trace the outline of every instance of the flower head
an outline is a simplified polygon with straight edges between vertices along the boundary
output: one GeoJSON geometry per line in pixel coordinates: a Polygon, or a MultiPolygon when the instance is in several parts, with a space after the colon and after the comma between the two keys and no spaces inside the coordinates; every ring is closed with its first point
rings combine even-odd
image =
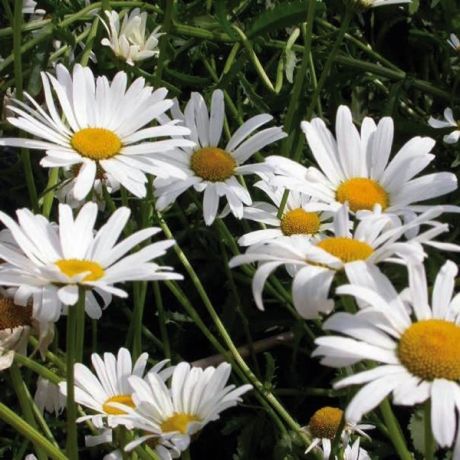
{"type": "Polygon", "coordinates": [[[126,450],[130,450],[145,441],[158,439],[167,441],[175,446],[180,451],[186,450],[191,440],[191,436],[201,430],[206,424],[219,418],[221,412],[241,401],[241,396],[252,388],[251,384],[238,387],[226,384],[231,372],[231,366],[227,363],[220,364],[217,368],[209,367],[205,369],[197,368],[191,368],[190,364],[183,362],[176,366],[172,375],[170,387],[154,373],[150,373],[143,379],[136,377],[131,377],[129,381],[134,390],[133,398],[134,404],[134,409],[125,408],[129,412],[125,419],[135,427],[142,430],[146,435],[126,445],[126,450]]]}
{"type": "Polygon", "coordinates": [[[252,281],[252,289],[256,305],[263,310],[262,293],[263,287],[269,275],[280,266],[284,265],[293,277],[292,290],[293,302],[300,315],[307,319],[316,318],[320,313],[328,314],[332,311],[334,303],[329,297],[329,289],[337,272],[346,268],[348,264],[358,260],[366,261],[366,266],[378,264],[384,261],[400,263],[407,261],[422,261],[425,256],[422,245],[432,245],[442,249],[460,251],[459,247],[433,241],[436,236],[447,231],[448,227],[430,219],[443,212],[434,208],[415,218],[405,225],[398,225],[386,215],[377,213],[368,215],[359,222],[355,229],[351,228],[347,206],[343,205],[336,214],[330,233],[319,235],[314,240],[301,235],[275,239],[268,242],[251,246],[244,255],[235,256],[230,262],[230,267],[256,262],[260,263],[252,281]],[[404,233],[420,225],[426,225],[430,227],[408,241],[400,241],[404,233]]]}
{"type": "Polygon", "coordinates": [[[158,25],[152,33],[146,35],[147,12],[140,12],[140,8],[136,8],[130,12],[126,12],[120,25],[120,14],[113,10],[104,12],[109,22],[102,21],[110,38],[103,38],[100,44],[110,47],[116,56],[123,59],[130,65],[134,65],[138,62],[158,55],[159,51],[158,48],[159,38],[162,34],[158,32],[162,28],[158,25]]]}
{"type": "Polygon", "coordinates": [[[447,41],[448,43],[455,51],[460,52],[460,41],[456,34],[452,33],[447,41]]]}
{"type": "Polygon", "coordinates": [[[444,120],[439,120],[432,117],[429,118],[428,122],[431,127],[436,129],[451,128],[449,129],[455,128],[451,132],[443,137],[444,142],[451,144],[458,142],[460,135],[460,122],[454,119],[453,113],[451,108],[446,108],[444,111],[444,120]]]}
{"type": "Polygon", "coordinates": [[[203,205],[203,212],[205,223],[210,226],[218,213],[220,197],[226,196],[231,212],[238,218],[243,218],[243,204],[250,205],[252,201],[248,191],[237,180],[238,176],[270,171],[268,167],[262,163],[242,165],[255,153],[266,146],[286,136],[280,127],[266,128],[254,134],[257,129],[270,121],[273,117],[265,113],[251,118],[238,128],[225,146],[221,144],[222,131],[225,117],[224,97],[222,90],[214,90],[209,113],[203,97],[198,93],[193,93],[181,117],[185,126],[191,130],[191,139],[196,143],[196,147],[177,149],[172,153],[163,155],[163,159],[170,164],[182,168],[186,178],[156,178],[154,183],[158,209],[163,210],[173,202],[181,194],[191,187],[200,192],[204,192],[203,205]]]}
{"type": "Polygon", "coordinates": [[[172,272],[170,267],[159,266],[151,260],[165,254],[167,249],[175,243],[172,239],[149,244],[133,254],[125,255],[134,247],[158,233],[161,229],[154,227],[144,229],[134,233],[127,238],[117,243],[119,237],[130,216],[130,210],[125,207],[118,208],[98,232],[94,233],[94,227],[98,211],[96,203],[86,203],[74,218],[70,205],[59,204],[59,225],[50,222],[41,215],[35,215],[28,209],[17,210],[18,223],[0,211],[0,219],[7,227],[12,241],[0,242],[0,257],[7,261],[2,266],[0,272],[0,285],[16,287],[15,300],[18,304],[25,305],[29,299],[33,298],[33,317],[40,321],[57,321],[61,313],[62,305],[71,306],[77,302],[79,295],[79,287],[84,290],[86,311],[93,319],[101,316],[101,308],[93,292],[97,293],[102,300],[104,307],[110,303],[112,294],[127,298],[127,292],[113,285],[116,283],[137,280],[182,279],[181,275],[172,272]]]}
{"type": "Polygon", "coordinates": [[[336,140],[321,119],[316,118],[309,122],[302,122],[301,126],[319,168],[313,167],[307,168],[289,159],[277,156],[268,157],[267,161],[278,177],[272,183],[311,195],[314,199],[338,207],[347,202],[351,211],[356,212],[364,210],[371,211],[378,205],[387,214],[403,215],[408,212],[420,212],[428,207],[414,204],[449,193],[457,188],[457,180],[454,174],[445,172],[428,174],[414,179],[435,157],[430,152],[436,142],[430,138],[416,137],[408,141],[389,162],[393,138],[393,120],[389,117],[383,117],[377,125],[369,116],[363,119],[360,134],[353,123],[351,112],[347,106],[340,106],[337,112],[336,123],[336,140]]]}
{"type": "Polygon", "coordinates": [[[125,188],[138,197],[146,196],[146,174],[185,176],[180,169],[157,160],[157,154],[179,146],[192,146],[193,142],[180,138],[148,142],[152,138],[184,135],[189,133],[188,128],[177,126],[172,122],[162,126],[145,127],[171,107],[173,101],[165,99],[167,92],[164,88],[156,89],[146,86],[143,78],[139,78],[127,87],[128,78],[126,73],[118,72],[111,83],[104,77],[95,78],[91,70],[78,64],[74,66],[72,74],[60,63],[56,68],[56,77],[46,72],[41,73],[47,111],[43,110],[31,96],[25,94],[33,108],[16,99],[8,108],[16,113],[16,117],[9,117],[8,121],[13,125],[37,137],[42,140],[9,138],[0,139],[0,145],[16,146],[47,151],[40,164],[45,167],[80,167],[74,183],[73,196],[78,200],[83,200],[93,187],[99,168],[108,173],[125,188]],[[61,110],[60,114],[55,99],[57,98],[61,110]]]}
{"type": "MultiPolygon", "coordinates": [[[[116,403],[131,407],[135,406],[132,398],[133,388],[129,382],[130,376],[136,376],[141,379],[144,377],[148,357],[148,353],[141,354],[134,364],[127,348],[120,348],[117,355],[110,353],[104,353],[103,358],[96,353],[92,354],[91,359],[95,374],[87,367],[79,362],[74,365],[75,390],[75,402],[93,410],[96,414],[80,417],[78,423],[90,419],[97,427],[110,426],[116,426],[119,422],[119,417],[126,414],[118,408],[116,403]]],[[[168,360],[164,360],[153,367],[149,372],[155,373],[160,378],[167,378],[171,373],[173,368],[163,369],[168,360]]],[[[67,396],[67,382],[60,382],[59,387],[61,392],[67,396]]]]}
{"type": "Polygon", "coordinates": [[[355,297],[361,309],[357,314],[336,313],[323,324],[324,329],[340,333],[340,335],[316,338],[317,349],[313,352],[313,356],[320,356],[322,364],[338,368],[352,365],[363,360],[369,360],[378,364],[369,370],[358,372],[337,382],[334,388],[342,388],[351,385],[363,385],[349,404],[345,412],[347,421],[356,423],[368,412],[374,408],[388,395],[392,393],[394,404],[413,405],[431,399],[431,425],[434,436],[439,445],[443,447],[451,446],[455,437],[457,413],[460,408],[460,355],[459,296],[453,296],[457,266],[449,260],[440,270],[435,281],[430,303],[423,264],[409,264],[409,289],[399,295],[387,277],[374,266],[365,270],[363,262],[357,262],[347,267],[347,274],[351,284],[339,287],[336,293],[355,297]]]}

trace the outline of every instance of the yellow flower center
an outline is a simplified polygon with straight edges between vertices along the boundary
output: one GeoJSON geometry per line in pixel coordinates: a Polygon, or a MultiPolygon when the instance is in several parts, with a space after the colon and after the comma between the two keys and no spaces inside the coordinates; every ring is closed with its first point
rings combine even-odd
{"type": "Polygon", "coordinates": [[[119,137],[112,131],[102,128],[84,128],[74,134],[71,139],[71,145],[80,155],[95,160],[102,160],[110,158],[118,154],[122,147],[122,143],[119,137]]]}
{"type": "Polygon", "coordinates": [[[417,322],[413,324],[405,331],[400,340],[398,348],[398,355],[401,362],[411,373],[426,380],[441,379],[456,380],[460,380],[460,327],[453,323],[443,320],[431,319],[417,322]]]}
{"type": "Polygon", "coordinates": [[[365,178],[352,178],[341,183],[336,192],[336,199],[342,203],[348,202],[351,211],[356,212],[360,210],[373,210],[375,204],[380,204],[383,210],[389,206],[389,198],[387,193],[379,183],[371,179],[365,178]]]}
{"type": "Polygon", "coordinates": [[[188,424],[196,421],[200,421],[200,419],[192,414],[182,413],[174,413],[173,415],[164,421],[160,425],[162,432],[170,432],[177,431],[183,434],[187,434],[188,424]]]}
{"type": "Polygon", "coordinates": [[[16,305],[12,299],[8,298],[0,298],[0,330],[11,329],[21,326],[31,326],[32,322],[32,306],[20,306],[16,305]]]}
{"type": "Polygon", "coordinates": [[[359,260],[365,260],[369,258],[374,251],[372,247],[366,243],[351,238],[341,237],[332,237],[323,240],[316,244],[317,246],[336,257],[340,259],[343,263],[347,263],[359,260]]]}
{"type": "Polygon", "coordinates": [[[105,413],[111,415],[123,415],[127,413],[122,410],[111,406],[110,403],[119,403],[127,406],[132,408],[136,407],[132,399],[131,395],[117,395],[109,398],[105,401],[102,408],[105,413]]]}
{"type": "Polygon", "coordinates": [[[63,273],[69,277],[73,277],[80,274],[88,273],[83,279],[82,281],[96,281],[104,276],[105,273],[104,270],[99,263],[93,261],[74,259],[62,259],[55,262],[55,263],[62,273],[63,273]]]}
{"type": "Polygon", "coordinates": [[[310,419],[308,426],[311,434],[313,438],[328,439],[333,439],[335,436],[339,427],[343,414],[342,410],[338,408],[326,406],[316,411],[310,419]]]}
{"type": "Polygon", "coordinates": [[[308,212],[301,208],[297,208],[285,213],[281,220],[281,229],[284,235],[291,236],[289,235],[304,234],[312,235],[318,232],[320,225],[320,220],[318,214],[314,212],[308,212]]]}
{"type": "Polygon", "coordinates": [[[236,166],[236,162],[230,154],[220,148],[214,147],[207,147],[198,150],[193,153],[191,159],[191,168],[197,176],[212,182],[217,182],[224,181],[234,175],[234,170],[236,166]]]}

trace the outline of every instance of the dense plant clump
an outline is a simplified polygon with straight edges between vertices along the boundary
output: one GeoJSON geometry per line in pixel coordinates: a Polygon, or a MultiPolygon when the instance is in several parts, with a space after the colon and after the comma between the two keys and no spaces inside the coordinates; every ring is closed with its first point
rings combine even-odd
{"type": "Polygon", "coordinates": [[[162,459],[297,460],[460,459],[460,294],[457,280],[459,195],[457,173],[460,162],[460,106],[458,94],[460,63],[460,8],[455,0],[160,0],[156,1],[2,0],[0,20],[0,383],[0,459],[162,459]]]}

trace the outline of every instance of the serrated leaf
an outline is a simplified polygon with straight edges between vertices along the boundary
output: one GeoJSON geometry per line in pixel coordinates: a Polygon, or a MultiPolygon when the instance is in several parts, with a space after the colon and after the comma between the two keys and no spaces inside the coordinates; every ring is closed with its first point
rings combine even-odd
{"type": "Polygon", "coordinates": [[[266,362],[265,375],[265,383],[271,385],[275,377],[276,369],[276,363],[273,357],[270,353],[266,352],[265,351],[264,356],[266,362]]]}
{"type": "Polygon", "coordinates": [[[267,10],[259,15],[247,32],[247,37],[252,38],[265,33],[292,26],[304,21],[306,17],[307,7],[308,2],[305,0],[298,0],[300,1],[288,2],[284,2],[276,5],[273,9],[267,10]]]}
{"type": "Polygon", "coordinates": [[[424,414],[423,409],[419,409],[412,414],[410,420],[408,427],[414,448],[420,453],[424,453],[424,414]]]}

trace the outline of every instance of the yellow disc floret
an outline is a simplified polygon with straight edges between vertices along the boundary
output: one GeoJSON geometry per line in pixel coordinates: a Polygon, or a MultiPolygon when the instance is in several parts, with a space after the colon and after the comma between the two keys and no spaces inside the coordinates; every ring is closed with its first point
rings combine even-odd
{"type": "Polygon", "coordinates": [[[200,419],[194,415],[185,413],[174,413],[173,415],[161,423],[161,430],[164,432],[170,432],[177,431],[183,434],[187,433],[188,424],[192,422],[200,421],[200,419]]]}
{"type": "Polygon", "coordinates": [[[323,240],[316,244],[317,246],[336,257],[340,259],[343,263],[347,263],[359,260],[365,260],[369,258],[374,251],[370,245],[364,242],[350,238],[342,237],[332,237],[323,240]]]}
{"type": "Polygon", "coordinates": [[[132,408],[136,407],[132,399],[131,395],[117,395],[109,398],[105,401],[102,407],[103,411],[107,414],[112,415],[121,415],[126,414],[126,412],[118,408],[110,406],[110,403],[118,403],[132,408]]]}
{"type": "Polygon", "coordinates": [[[383,210],[389,206],[389,198],[387,193],[379,183],[371,179],[365,178],[352,178],[341,183],[336,192],[336,200],[342,203],[348,202],[351,211],[356,212],[360,210],[373,210],[375,204],[380,204],[383,210]]]}
{"type": "Polygon", "coordinates": [[[80,155],[95,160],[102,160],[110,158],[118,154],[123,145],[117,134],[110,130],[103,128],[84,128],[74,134],[71,139],[71,145],[80,155]]]}
{"type": "Polygon", "coordinates": [[[310,419],[308,426],[311,434],[313,438],[328,439],[333,439],[335,436],[339,427],[343,414],[342,410],[338,408],[326,406],[316,411],[310,419]]]}
{"type": "Polygon", "coordinates": [[[12,299],[8,298],[0,298],[0,330],[11,329],[22,326],[32,326],[32,306],[22,306],[16,305],[12,299]]]}
{"type": "Polygon", "coordinates": [[[313,212],[308,212],[301,208],[296,208],[285,213],[281,220],[281,229],[284,235],[291,236],[289,235],[304,234],[312,235],[318,232],[320,225],[320,219],[317,213],[313,212]]]}
{"type": "Polygon", "coordinates": [[[192,154],[190,167],[194,171],[196,175],[208,181],[215,182],[219,182],[224,181],[234,175],[234,171],[237,164],[233,157],[228,153],[222,149],[215,147],[208,147],[197,150],[192,154]]]}
{"type": "Polygon", "coordinates": [[[87,274],[82,281],[88,281],[86,282],[96,281],[104,276],[105,272],[101,265],[97,262],[87,260],[73,259],[62,259],[55,262],[55,263],[62,273],[63,273],[69,277],[73,277],[80,274],[87,273],[87,274]]]}
{"type": "Polygon", "coordinates": [[[430,319],[417,322],[410,326],[403,334],[400,340],[398,348],[398,355],[401,362],[412,374],[425,380],[441,379],[454,380],[460,380],[460,327],[453,323],[444,320],[434,319],[430,319]]]}

